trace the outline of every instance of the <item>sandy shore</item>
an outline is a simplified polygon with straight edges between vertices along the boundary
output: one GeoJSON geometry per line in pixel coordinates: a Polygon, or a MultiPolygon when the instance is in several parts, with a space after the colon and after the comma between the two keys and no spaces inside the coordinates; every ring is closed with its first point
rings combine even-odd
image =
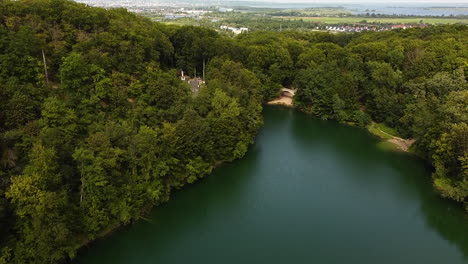
{"type": "MultiPolygon", "coordinates": [[[[406,152],[408,152],[410,147],[416,141],[413,139],[405,139],[391,135],[379,129],[380,131],[381,132],[393,138],[387,139],[387,142],[389,142],[395,145],[400,150],[406,152]]],[[[282,96],[278,98],[267,103],[269,105],[282,105],[290,107],[294,107],[293,104],[293,99],[290,97],[284,96],[282,96]]]]}
{"type": "Polygon", "coordinates": [[[293,106],[293,101],[291,97],[283,96],[281,97],[276,99],[269,102],[267,103],[270,105],[283,105],[291,107],[293,106]]]}
{"type": "Polygon", "coordinates": [[[392,138],[387,139],[387,142],[389,142],[395,145],[398,149],[403,151],[408,152],[411,145],[416,141],[413,139],[405,139],[389,134],[378,128],[379,131],[384,134],[392,138]]]}
{"type": "Polygon", "coordinates": [[[401,150],[407,152],[411,146],[415,141],[414,139],[403,139],[398,137],[394,137],[390,139],[388,139],[388,143],[389,142],[395,145],[401,150]]]}

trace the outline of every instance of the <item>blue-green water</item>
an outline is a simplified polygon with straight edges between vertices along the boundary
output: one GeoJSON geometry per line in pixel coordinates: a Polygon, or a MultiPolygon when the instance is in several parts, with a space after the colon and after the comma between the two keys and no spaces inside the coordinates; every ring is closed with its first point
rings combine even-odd
{"type": "Polygon", "coordinates": [[[423,162],[410,155],[386,151],[379,148],[379,140],[360,129],[318,120],[292,109],[277,107],[267,107],[264,112],[265,124],[258,136],[256,143],[244,158],[216,169],[212,175],[175,193],[169,203],[155,209],[148,218],[117,232],[105,240],[99,241],[81,253],[76,262],[82,264],[212,263],[352,263],[447,264],[468,263],[468,217],[456,204],[440,199],[433,191],[430,182],[431,169],[423,162]]]}

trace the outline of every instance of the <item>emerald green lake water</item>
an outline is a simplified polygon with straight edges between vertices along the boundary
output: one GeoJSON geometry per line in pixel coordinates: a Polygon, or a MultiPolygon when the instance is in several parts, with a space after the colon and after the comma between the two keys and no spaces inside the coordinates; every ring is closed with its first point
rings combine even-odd
{"type": "Polygon", "coordinates": [[[410,155],[383,150],[379,146],[379,140],[361,129],[345,126],[334,122],[318,120],[292,109],[280,107],[266,107],[264,111],[265,123],[252,147],[244,158],[216,169],[212,175],[175,193],[168,203],[156,209],[144,220],[118,231],[111,236],[95,243],[81,252],[75,263],[91,264],[210,263],[312,263],[329,264],[336,263],[447,264],[468,263],[468,217],[457,205],[438,197],[432,189],[430,182],[431,169],[422,161],[410,155]]]}

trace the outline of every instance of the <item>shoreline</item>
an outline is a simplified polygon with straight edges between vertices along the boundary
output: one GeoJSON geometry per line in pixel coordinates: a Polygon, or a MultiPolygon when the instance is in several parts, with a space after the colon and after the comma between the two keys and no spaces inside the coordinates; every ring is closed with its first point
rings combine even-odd
{"type": "Polygon", "coordinates": [[[141,220],[148,220],[145,216],[150,214],[152,210],[164,204],[169,202],[172,197],[173,193],[174,193],[182,189],[187,185],[191,185],[198,182],[207,176],[212,174],[213,170],[224,165],[230,162],[226,160],[222,160],[216,162],[210,166],[210,171],[205,175],[199,178],[192,183],[187,183],[183,186],[179,188],[175,188],[169,192],[168,199],[158,204],[151,205],[151,207],[146,210],[142,210],[138,219],[133,220],[127,223],[116,223],[112,224],[100,232],[95,238],[91,239],[87,238],[83,239],[78,243],[74,247],[75,253],[73,257],[69,257],[69,261],[74,262],[78,256],[78,255],[83,254],[83,251],[87,250],[96,243],[100,240],[104,240],[107,239],[115,233],[124,228],[126,228],[141,220]]]}
{"type": "Polygon", "coordinates": [[[389,143],[396,147],[397,150],[409,153],[413,153],[410,149],[413,144],[414,144],[416,140],[414,139],[405,139],[388,133],[379,128],[375,122],[373,122],[365,128],[372,134],[378,137],[384,141],[389,143]]]}
{"type": "MultiPolygon", "coordinates": [[[[404,139],[387,133],[378,128],[377,127],[378,133],[377,133],[371,129],[371,125],[375,123],[373,122],[372,124],[365,127],[368,132],[380,138],[384,142],[388,142],[397,149],[395,150],[410,153],[414,153],[409,150],[416,140],[414,139],[404,139]]],[[[285,96],[281,96],[271,101],[267,102],[267,105],[279,105],[297,109],[294,105],[292,97],[285,96]]]]}
{"type": "Polygon", "coordinates": [[[405,139],[397,137],[393,137],[392,139],[387,139],[387,142],[394,144],[399,150],[409,153],[413,153],[410,150],[411,147],[416,140],[412,139],[405,139]]]}
{"type": "Polygon", "coordinates": [[[295,108],[293,104],[293,99],[291,97],[285,96],[281,96],[278,98],[268,102],[267,104],[270,105],[281,105],[289,107],[295,108]]]}

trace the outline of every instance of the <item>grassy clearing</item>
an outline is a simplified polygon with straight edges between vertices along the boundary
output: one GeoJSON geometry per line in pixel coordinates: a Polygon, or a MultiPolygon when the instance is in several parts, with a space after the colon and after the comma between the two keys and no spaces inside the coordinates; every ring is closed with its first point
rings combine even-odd
{"type": "Polygon", "coordinates": [[[194,20],[190,19],[182,18],[183,19],[178,19],[163,21],[161,21],[161,23],[169,25],[175,25],[182,26],[195,25],[194,20]]]}
{"type": "Polygon", "coordinates": [[[373,123],[369,125],[368,124],[367,129],[371,134],[375,135],[383,139],[391,139],[393,138],[395,134],[389,133],[393,131],[397,132],[395,130],[388,127],[383,124],[373,123]],[[383,127],[384,129],[381,128],[383,127]]]}
{"type": "Polygon", "coordinates": [[[392,134],[390,134],[381,130],[379,126],[379,124],[375,123],[371,123],[367,128],[369,132],[383,139],[387,139],[385,140],[391,139],[393,138],[392,134]]]}
{"type": "Polygon", "coordinates": [[[389,134],[389,135],[397,137],[401,137],[401,136],[398,132],[398,131],[393,128],[387,126],[383,123],[376,123],[376,127],[385,133],[389,134]]]}
{"type": "Polygon", "coordinates": [[[468,24],[468,19],[454,18],[375,18],[353,17],[294,17],[278,16],[274,18],[288,20],[300,20],[312,22],[331,24],[359,23],[365,20],[368,23],[381,23],[404,24],[419,24],[421,21],[426,24],[450,24],[461,23],[468,24]]]}

